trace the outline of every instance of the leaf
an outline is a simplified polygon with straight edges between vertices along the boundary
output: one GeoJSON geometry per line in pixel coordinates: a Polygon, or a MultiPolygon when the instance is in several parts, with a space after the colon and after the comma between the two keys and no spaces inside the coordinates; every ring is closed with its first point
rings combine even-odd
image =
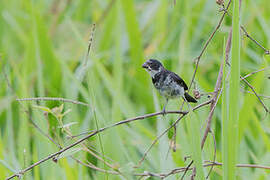
{"type": "Polygon", "coordinates": [[[63,113],[62,116],[62,117],[69,113],[70,111],[71,113],[71,109],[69,109],[63,113]]]}
{"type": "Polygon", "coordinates": [[[239,127],[239,117],[240,105],[239,101],[240,81],[239,82],[240,74],[240,25],[239,18],[240,20],[239,11],[239,0],[233,0],[233,14],[232,41],[232,49],[231,66],[231,70],[229,79],[229,102],[228,119],[226,123],[227,124],[224,128],[224,136],[226,136],[227,141],[226,145],[223,150],[227,153],[227,159],[224,163],[223,179],[236,180],[236,170],[235,166],[237,162],[238,141],[239,127]]]}
{"type": "Polygon", "coordinates": [[[32,107],[37,108],[43,111],[47,112],[52,113],[52,110],[50,108],[43,106],[36,106],[36,105],[32,107]]]}
{"type": "Polygon", "coordinates": [[[61,115],[62,111],[63,111],[63,107],[64,107],[62,103],[59,107],[54,107],[52,110],[53,113],[57,116],[61,115]]]}
{"type": "Polygon", "coordinates": [[[58,128],[66,128],[78,123],[79,122],[72,122],[65,124],[62,126],[58,126],[58,128]]]}
{"type": "Polygon", "coordinates": [[[191,110],[190,111],[190,112],[186,119],[187,127],[188,131],[188,135],[190,143],[190,147],[192,156],[192,160],[193,158],[196,169],[196,175],[195,179],[200,180],[204,180],[205,178],[205,177],[202,164],[202,153],[200,145],[201,136],[200,135],[200,122],[196,114],[191,110]]]}

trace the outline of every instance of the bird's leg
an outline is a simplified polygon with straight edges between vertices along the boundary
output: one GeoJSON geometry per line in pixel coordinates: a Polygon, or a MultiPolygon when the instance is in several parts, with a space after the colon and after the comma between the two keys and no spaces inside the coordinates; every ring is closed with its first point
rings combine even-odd
{"type": "Polygon", "coordinates": [[[166,98],[166,101],[163,107],[162,112],[163,116],[165,116],[166,111],[166,107],[168,103],[168,98],[166,98]]]}
{"type": "Polygon", "coordinates": [[[193,109],[192,108],[189,103],[183,95],[184,102],[185,101],[187,103],[189,110],[189,111],[193,109]]]}

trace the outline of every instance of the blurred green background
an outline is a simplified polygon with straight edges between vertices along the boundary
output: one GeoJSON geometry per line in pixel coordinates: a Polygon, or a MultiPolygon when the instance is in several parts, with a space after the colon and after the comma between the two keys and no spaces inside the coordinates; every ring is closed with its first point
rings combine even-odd
{"type": "MultiPolygon", "coordinates": [[[[59,127],[59,123],[51,114],[47,115],[34,105],[44,106],[51,108],[61,106],[61,102],[49,101],[37,103],[33,101],[20,104],[14,99],[28,97],[61,97],[89,103],[89,107],[64,102],[64,110],[72,109],[64,116],[63,123],[78,122],[69,127],[73,135],[108,125],[129,118],[161,110],[163,101],[152,85],[150,77],[141,67],[142,63],[150,58],[157,58],[169,69],[177,73],[189,84],[194,70],[194,60],[199,54],[204,44],[216,26],[222,14],[214,0],[176,0],[176,4],[171,0],[66,0],[0,0],[0,72],[0,179],[13,174],[50,154],[60,149],[32,126],[31,119],[43,130],[64,147],[76,140],[67,139],[65,134],[59,127]],[[86,71],[83,67],[93,22],[97,24],[86,71]],[[11,82],[8,88],[7,78],[11,82]]],[[[147,119],[129,124],[116,127],[89,139],[86,144],[100,153],[99,157],[106,159],[115,168],[125,175],[120,176],[103,173],[77,163],[69,156],[72,154],[83,162],[90,162],[101,169],[114,170],[87,152],[75,147],[76,153],[70,151],[56,163],[50,160],[40,165],[24,175],[22,179],[139,179],[129,175],[133,167],[140,159],[153,140],[176,119],[178,115],[167,115],[164,120],[162,116],[147,119]]],[[[255,96],[246,92],[248,88],[241,82],[241,97],[236,97],[240,102],[239,146],[238,163],[244,163],[270,165],[270,117],[266,116],[263,108],[255,96]]],[[[140,168],[133,172],[140,173],[145,171],[158,172],[167,172],[175,167],[187,166],[188,161],[184,163],[184,157],[190,155],[185,118],[177,126],[176,152],[167,153],[172,136],[172,131],[167,134],[153,148],[140,168]]],[[[213,39],[202,58],[196,78],[196,88],[202,93],[213,92],[222,56],[224,38],[227,38],[231,24],[231,18],[227,15],[222,26],[213,39]]],[[[245,26],[250,35],[266,47],[270,47],[270,7],[268,0],[247,0],[242,2],[241,17],[241,24],[245,26]]],[[[268,66],[270,59],[264,52],[242,34],[241,45],[241,74],[245,75],[251,72],[268,66]]],[[[254,86],[258,93],[270,96],[269,70],[248,77],[248,81],[254,86]]],[[[221,150],[221,107],[219,102],[211,124],[217,140],[217,161],[222,163],[221,150]]],[[[240,168],[237,171],[238,179],[270,179],[269,170],[240,168]]],[[[203,153],[203,160],[212,160],[214,151],[212,139],[209,135],[203,153]]],[[[204,107],[196,112],[202,125],[207,118],[210,107],[204,107]]],[[[222,179],[222,167],[215,167],[209,179],[222,179]]],[[[168,106],[169,111],[179,109],[182,100],[171,100],[168,106]]],[[[267,107],[270,107],[269,98],[262,97],[267,107]]],[[[183,174],[179,173],[166,179],[177,179],[183,174]]],[[[198,102],[201,103],[209,99],[204,95],[198,102]]],[[[190,171],[185,178],[189,179],[190,171]]],[[[210,168],[205,168],[206,174],[210,168]]],[[[200,133],[205,132],[203,127],[200,133]]],[[[231,7],[229,13],[233,12],[231,7]]]]}

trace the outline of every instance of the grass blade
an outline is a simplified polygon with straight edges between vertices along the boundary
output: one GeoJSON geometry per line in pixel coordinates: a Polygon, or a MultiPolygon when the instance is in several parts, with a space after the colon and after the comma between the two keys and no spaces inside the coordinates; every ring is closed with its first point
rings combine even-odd
{"type": "Polygon", "coordinates": [[[195,113],[191,112],[188,114],[186,122],[187,122],[188,134],[190,144],[191,143],[190,147],[192,155],[192,160],[193,158],[196,169],[196,174],[195,179],[202,180],[206,179],[205,178],[202,163],[202,154],[200,144],[201,137],[200,134],[200,123],[195,113]]]}
{"type": "Polygon", "coordinates": [[[223,179],[227,179],[232,180],[236,179],[235,167],[237,154],[238,132],[239,110],[239,93],[240,89],[239,87],[240,83],[239,79],[240,75],[240,35],[239,12],[239,0],[233,0],[233,16],[232,47],[232,53],[231,70],[229,92],[229,118],[224,130],[225,134],[222,135],[227,136],[226,146],[223,147],[224,153],[226,153],[226,159],[224,159],[224,166],[223,179]]]}

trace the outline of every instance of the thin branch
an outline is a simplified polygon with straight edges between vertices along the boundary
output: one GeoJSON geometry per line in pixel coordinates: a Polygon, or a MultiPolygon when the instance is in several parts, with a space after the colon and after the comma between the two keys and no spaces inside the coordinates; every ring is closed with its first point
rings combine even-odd
{"type": "Polygon", "coordinates": [[[17,98],[16,101],[58,101],[71,103],[79,105],[87,106],[91,106],[89,104],[82,102],[74,100],[62,98],[56,97],[35,97],[33,98],[17,98]]]}
{"type": "MultiPolygon", "coordinates": [[[[46,137],[52,142],[60,148],[61,148],[61,145],[53,140],[53,138],[52,138],[47,134],[35,123],[26,107],[24,107],[24,106],[19,100],[19,103],[21,106],[23,110],[28,116],[31,123],[40,133],[46,137]]],[[[4,69],[2,71],[6,82],[9,89],[10,89],[17,99],[18,99],[18,97],[15,92],[15,91],[12,87],[7,75],[4,69]]]]}
{"type": "MultiPolygon", "coordinates": [[[[236,167],[243,168],[257,168],[261,169],[270,170],[270,166],[261,165],[253,164],[237,164],[236,167]]],[[[221,166],[224,164],[222,163],[216,162],[212,162],[209,164],[205,164],[205,167],[210,166],[221,166]]]]}
{"type": "Polygon", "coordinates": [[[256,96],[264,108],[267,114],[268,112],[269,114],[269,110],[268,109],[263,102],[259,96],[256,92],[253,86],[245,79],[241,76],[240,77],[250,88],[256,96]]]}
{"type": "MultiPolygon", "coordinates": [[[[187,165],[188,166],[184,168],[184,172],[181,178],[181,180],[183,180],[188,170],[190,170],[190,168],[194,161],[193,160],[187,165]]],[[[191,167],[191,169],[192,169],[192,168],[191,167]]]]}
{"type": "Polygon", "coordinates": [[[226,64],[230,66],[229,60],[229,56],[231,49],[232,43],[231,45],[232,35],[232,28],[230,28],[230,32],[226,43],[225,56],[225,60],[226,64]]]}
{"type": "MultiPolygon", "coordinates": [[[[205,142],[208,135],[209,130],[210,131],[212,119],[215,108],[217,104],[217,102],[221,93],[220,93],[218,97],[217,96],[219,91],[221,87],[222,80],[223,70],[224,63],[222,62],[220,66],[219,73],[216,83],[215,88],[215,90],[213,94],[213,98],[211,104],[211,109],[209,113],[207,121],[207,125],[206,129],[204,133],[204,135],[201,142],[201,149],[203,149],[204,145],[205,142]]],[[[230,31],[226,44],[226,61],[229,65],[228,61],[229,53],[231,49],[231,40],[232,34],[230,31]]],[[[231,1],[229,1],[229,2],[226,9],[225,8],[224,13],[222,18],[220,21],[220,25],[227,11],[231,1]]],[[[188,165],[187,167],[190,167],[193,163],[194,161],[192,160],[188,165]]],[[[181,178],[182,180],[187,172],[185,171],[181,178]]],[[[195,74],[194,72],[194,76],[195,78],[195,74]]]]}
{"type": "Polygon", "coordinates": [[[213,114],[214,111],[218,101],[222,93],[222,88],[220,91],[220,93],[219,93],[214,105],[213,106],[213,107],[210,112],[208,118],[207,126],[202,140],[201,145],[201,149],[203,149],[205,143],[206,137],[207,139],[208,133],[212,130],[210,129],[211,127],[211,121],[213,114]],[[211,120],[210,118],[211,116],[211,120]]]}
{"type": "MultiPolygon", "coordinates": [[[[150,177],[150,176],[154,177],[165,178],[171,175],[176,174],[182,172],[193,170],[193,168],[187,167],[179,167],[171,170],[167,173],[154,173],[146,171],[143,173],[138,173],[133,175],[137,176],[141,176],[150,177]]],[[[237,164],[236,167],[241,168],[256,168],[261,169],[270,170],[270,166],[259,165],[253,164],[237,164]]],[[[204,167],[217,166],[221,166],[224,164],[217,162],[211,162],[209,163],[203,164],[204,167]]]]}
{"type": "MultiPolygon", "coordinates": [[[[260,98],[259,96],[256,92],[253,86],[250,84],[249,83],[246,79],[248,77],[258,72],[263,71],[269,68],[268,66],[267,68],[266,68],[259,70],[253,72],[245,76],[244,77],[240,76],[240,79],[244,81],[252,90],[254,94],[255,94],[258,99],[263,106],[267,114],[268,112],[269,114],[269,110],[268,109],[260,98]]],[[[269,54],[269,50],[268,50],[261,45],[254,39],[250,36],[242,25],[241,24],[241,28],[245,35],[254,42],[265,51],[266,54],[269,54]]],[[[228,43],[230,41],[227,41],[227,46],[229,43],[229,46],[227,47],[226,45],[226,61],[229,65],[228,60],[228,55],[230,51],[231,47],[231,43],[232,42],[228,43]],[[228,52],[227,50],[228,49],[228,52]]],[[[231,32],[229,37],[230,39],[231,37],[231,32]]],[[[224,11],[225,13],[227,12],[225,11],[224,11]]]]}
{"type": "MultiPolygon", "coordinates": [[[[145,157],[146,157],[148,153],[161,137],[169,131],[172,127],[176,126],[181,119],[190,112],[185,112],[187,113],[182,113],[182,116],[181,116],[170,126],[166,129],[157,137],[155,139],[148,148],[145,152],[143,156],[139,162],[137,167],[139,167],[145,159],[145,157]]],[[[198,105],[191,110],[194,111],[198,109],[199,108],[211,103],[212,101],[212,99],[210,100],[198,105]]]]}
{"type": "MultiPolygon", "coordinates": [[[[240,27],[246,37],[253,41],[257,46],[264,50],[265,54],[268,55],[270,54],[270,50],[267,49],[263,46],[256,40],[248,34],[248,33],[244,27],[244,26],[241,25],[240,27]]],[[[224,14],[225,13],[230,17],[231,17],[228,13],[226,9],[222,9],[223,12],[224,10],[224,14]]],[[[242,1],[240,0],[240,6],[241,8],[241,3],[242,1]]]]}
{"type": "Polygon", "coordinates": [[[231,3],[231,0],[229,0],[228,5],[226,7],[226,9],[225,9],[221,18],[215,29],[210,36],[206,42],[201,52],[197,58],[195,58],[196,62],[196,66],[193,74],[191,82],[189,86],[189,90],[190,89],[194,81],[196,75],[200,60],[205,51],[208,46],[210,42],[213,38],[215,34],[220,27],[223,21],[229,7],[231,3]]]}
{"type": "Polygon", "coordinates": [[[7,180],[11,179],[15,177],[19,177],[17,176],[22,175],[36,166],[37,166],[42,163],[49,160],[62,153],[75,146],[79,144],[85,140],[91,137],[104,130],[105,130],[104,128],[97,131],[96,131],[83,138],[82,138],[74,143],[62,149],[61,150],[49,155],[49,156],[46,157],[42,159],[28,167],[22,170],[18,173],[14,174],[11,176],[5,179],[7,180]]]}
{"type": "MultiPolygon", "coordinates": [[[[183,180],[187,172],[187,171],[191,165],[192,165],[194,161],[192,160],[187,166],[185,171],[184,172],[184,173],[181,178],[181,180],[183,180]]],[[[207,102],[211,103],[212,101],[212,99],[207,102]]]]}
{"type": "Polygon", "coordinates": [[[270,69],[270,66],[268,66],[268,67],[257,70],[248,74],[243,77],[243,79],[245,79],[250,76],[256,73],[270,69]]]}
{"type": "MultiPolygon", "coordinates": [[[[93,152],[97,155],[102,155],[102,153],[98,151],[93,147],[90,145],[85,144],[85,147],[93,152]]],[[[104,156],[104,161],[106,159],[107,160],[114,164],[115,164],[115,161],[109,157],[105,155],[104,156]]]]}
{"type": "Polygon", "coordinates": [[[176,139],[177,129],[175,124],[174,128],[173,141],[172,140],[173,144],[172,146],[173,152],[176,152],[176,139]]]}
{"type": "MultiPolygon", "coordinates": [[[[149,177],[154,177],[165,178],[171,175],[173,175],[182,172],[188,171],[193,169],[195,168],[185,167],[177,167],[179,168],[175,168],[166,173],[154,173],[152,172],[144,171],[144,173],[137,173],[133,174],[134,176],[149,177]]],[[[253,164],[237,164],[236,167],[241,168],[257,168],[261,169],[270,170],[270,166],[259,165],[253,164]]],[[[72,157],[74,160],[82,165],[90,168],[101,172],[105,172],[105,171],[105,170],[97,167],[90,163],[85,163],[76,158],[72,157]]],[[[222,166],[222,163],[217,162],[207,161],[209,162],[202,165],[205,167],[211,167],[218,166],[222,166]]],[[[108,171],[106,170],[106,172],[116,175],[121,175],[119,172],[115,171],[108,171]]]]}
{"type": "Polygon", "coordinates": [[[190,180],[194,180],[196,175],[196,168],[194,167],[192,171],[191,177],[190,180]]]}
{"type": "MultiPolygon", "coordinates": [[[[221,96],[221,91],[219,95],[218,94],[218,93],[221,88],[223,73],[223,67],[224,65],[223,60],[221,57],[221,62],[219,71],[218,78],[217,77],[215,88],[213,97],[213,101],[211,104],[211,109],[208,116],[206,129],[205,130],[204,135],[201,142],[201,149],[203,149],[204,145],[205,142],[209,132],[210,132],[212,119],[213,118],[213,114],[219,98],[220,94],[221,96]]],[[[232,31],[230,31],[226,44],[225,59],[225,60],[229,65],[228,59],[231,48],[231,45],[232,31]]]]}
{"type": "Polygon", "coordinates": [[[220,66],[219,74],[216,82],[215,90],[212,103],[211,104],[211,109],[208,116],[207,121],[207,125],[205,130],[204,135],[201,142],[201,149],[203,149],[206,139],[211,128],[211,124],[213,116],[214,111],[216,107],[219,97],[221,93],[219,93],[219,91],[221,88],[222,79],[223,73],[223,61],[220,66]]]}
{"type": "Polygon", "coordinates": [[[103,156],[103,158],[102,158],[90,150],[91,149],[85,148],[85,151],[92,155],[93,156],[97,159],[104,163],[104,165],[106,165],[111,168],[114,169],[113,165],[109,163],[106,161],[105,162],[105,157],[102,155],[104,154],[100,154],[103,156]]]}
{"type": "MultiPolygon", "coordinates": [[[[132,118],[117,122],[109,126],[103,128],[105,128],[106,129],[111,128],[115,126],[118,126],[119,125],[128,123],[139,120],[143,120],[147,118],[153,117],[155,116],[164,115],[164,113],[162,112],[156,112],[154,113],[147,114],[140,116],[139,116],[132,118]]],[[[185,111],[166,111],[165,114],[186,114],[189,112],[185,111]]],[[[97,131],[95,130],[89,130],[91,131],[84,132],[77,135],[72,136],[73,138],[76,137],[87,134],[97,131]]]]}
{"type": "MultiPolygon", "coordinates": [[[[157,112],[155,113],[149,114],[133,118],[121,121],[116,123],[102,128],[97,130],[92,131],[90,134],[80,139],[66,147],[61,149],[61,150],[51,154],[26,168],[22,170],[18,173],[16,173],[6,179],[7,180],[11,179],[18,176],[22,175],[36,166],[53,158],[58,155],[59,155],[64,152],[81,143],[87,139],[93,136],[110,128],[123,124],[129,123],[134,121],[141,120],[151,117],[159,115],[163,115],[163,113],[161,112],[157,112]]],[[[171,113],[172,114],[182,114],[182,116],[183,116],[189,113],[185,111],[170,111],[165,113],[167,113],[167,114],[171,113]]],[[[210,103],[212,101],[207,101],[193,108],[193,110],[195,110],[206,105],[210,103]]]]}
{"type": "Polygon", "coordinates": [[[29,118],[32,124],[42,135],[46,137],[52,142],[60,149],[63,147],[58,143],[54,141],[52,137],[51,137],[47,134],[33,121],[31,116],[29,114],[29,118]]]}
{"type": "MultiPolygon", "coordinates": [[[[270,99],[270,96],[265,95],[261,94],[256,94],[259,96],[265,98],[270,99]]],[[[253,94],[255,93],[250,91],[244,90],[241,91],[243,92],[253,94]]]]}
{"type": "Polygon", "coordinates": [[[166,129],[157,137],[155,139],[144,153],[143,156],[136,167],[139,167],[145,159],[145,158],[149,152],[152,148],[164,134],[165,134],[180,121],[185,115],[183,115],[179,117],[171,126],[166,129]]]}
{"type": "Polygon", "coordinates": [[[270,51],[264,47],[256,40],[249,35],[244,27],[242,25],[240,26],[242,31],[244,32],[245,36],[249,38],[251,40],[258,46],[262,49],[264,50],[265,54],[269,55],[270,53],[270,51]]]}
{"type": "Polygon", "coordinates": [[[91,162],[85,163],[78,159],[72,156],[71,158],[74,160],[78,163],[82,165],[98,171],[111,174],[120,175],[120,173],[115,171],[106,170],[99,168],[96,166],[90,163],[91,162]]]}

